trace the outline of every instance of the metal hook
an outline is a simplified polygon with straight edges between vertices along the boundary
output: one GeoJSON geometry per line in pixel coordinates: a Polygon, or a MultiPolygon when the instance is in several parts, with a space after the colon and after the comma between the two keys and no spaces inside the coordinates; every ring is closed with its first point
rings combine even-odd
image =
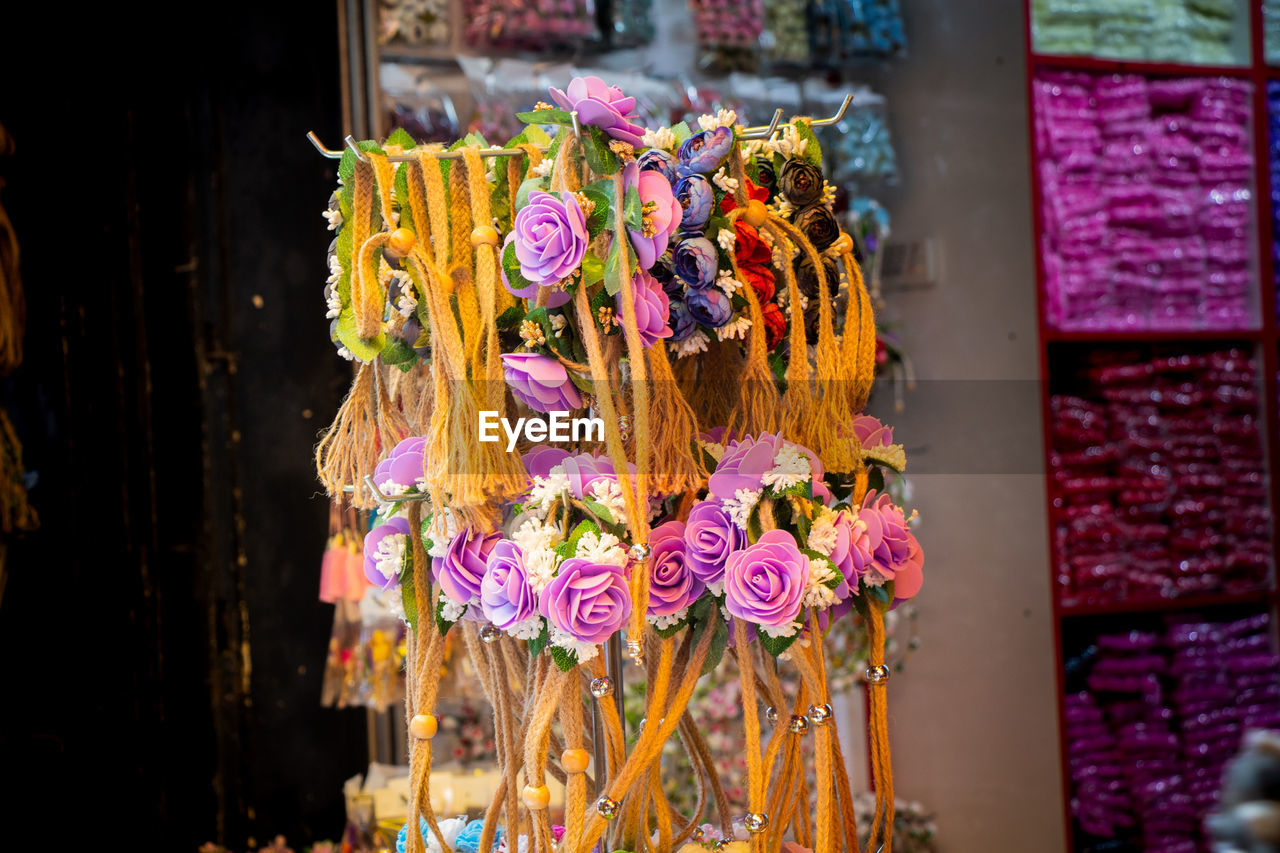
{"type": "Polygon", "coordinates": [[[324,146],[314,131],[308,131],[307,137],[320,154],[325,157],[331,159],[340,159],[342,155],[342,151],[332,150],[324,146]]]}
{"type": "Polygon", "coordinates": [[[839,109],[833,116],[811,122],[811,126],[826,126],[836,124],[843,118],[854,98],[853,94],[846,94],[846,95],[839,109]]]}
{"type": "Polygon", "coordinates": [[[363,481],[372,496],[380,503],[418,502],[430,500],[430,496],[424,493],[389,496],[382,493],[374,480],[372,475],[365,475],[363,481]]]}
{"type": "Polygon", "coordinates": [[[352,135],[348,135],[343,139],[349,149],[353,151],[357,159],[363,162],[367,160],[363,152],[359,147],[357,142],[352,135]]]}
{"type": "MultiPolygon", "coordinates": [[[[525,154],[523,149],[490,148],[479,149],[479,154],[482,158],[497,157],[519,157],[525,154]]],[[[313,146],[325,157],[331,159],[340,159],[344,153],[340,150],[333,150],[326,147],[314,132],[306,133],[313,146]]],[[[365,162],[367,158],[352,135],[344,137],[345,144],[361,162],[365,162]]],[[[575,138],[582,140],[582,127],[579,121],[577,110],[570,113],[575,138]]],[[[386,160],[393,163],[417,161],[417,154],[391,155],[386,160]]],[[[462,151],[440,152],[436,157],[443,160],[454,160],[463,159],[462,151]]]]}
{"type": "Polygon", "coordinates": [[[776,108],[770,124],[766,126],[761,126],[744,128],[739,135],[742,138],[769,138],[776,130],[781,120],[783,113],[782,108],[776,108]]]}

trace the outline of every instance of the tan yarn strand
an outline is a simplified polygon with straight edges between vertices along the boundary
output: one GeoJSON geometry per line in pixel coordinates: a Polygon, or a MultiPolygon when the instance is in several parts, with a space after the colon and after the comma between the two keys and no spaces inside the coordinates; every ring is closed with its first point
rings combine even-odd
{"type": "MultiPolygon", "coordinates": [[[[748,772],[748,797],[749,811],[763,814],[765,806],[764,795],[766,781],[761,757],[759,711],[756,699],[756,686],[746,623],[741,619],[734,619],[735,651],[739,665],[742,694],[745,741],[745,756],[748,772]]],[[[750,840],[751,853],[764,853],[764,839],[762,833],[753,833],[750,840]]]]}

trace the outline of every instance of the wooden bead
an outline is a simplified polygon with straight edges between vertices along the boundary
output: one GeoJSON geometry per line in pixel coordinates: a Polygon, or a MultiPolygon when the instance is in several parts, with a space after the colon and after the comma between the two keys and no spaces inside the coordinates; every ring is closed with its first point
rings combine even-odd
{"type": "Polygon", "coordinates": [[[550,800],[550,791],[546,785],[536,786],[526,785],[522,792],[522,800],[526,807],[532,810],[542,810],[548,807],[550,800]]]}
{"type": "Polygon", "coordinates": [[[496,246],[499,241],[498,233],[493,226],[484,225],[476,228],[471,232],[471,241],[473,246],[487,245],[496,246]]]}
{"type": "Polygon", "coordinates": [[[418,739],[430,739],[434,737],[437,731],[437,721],[433,715],[416,714],[411,720],[409,728],[412,736],[418,739]]]}
{"type": "Polygon", "coordinates": [[[747,203],[743,218],[750,225],[756,228],[761,227],[766,221],[768,216],[768,212],[767,208],[763,202],[757,199],[752,199],[747,203]]]}
{"type": "Polygon", "coordinates": [[[566,773],[582,773],[586,771],[590,761],[589,753],[584,749],[571,749],[564,750],[561,757],[561,766],[566,773]]]}
{"type": "Polygon", "coordinates": [[[390,234],[387,246],[394,254],[403,257],[409,254],[412,250],[416,243],[416,237],[414,233],[406,228],[398,228],[390,234]]]}
{"type": "Polygon", "coordinates": [[[846,233],[842,232],[839,236],[828,249],[829,254],[837,257],[846,253],[852,252],[854,247],[852,238],[846,233]]]}

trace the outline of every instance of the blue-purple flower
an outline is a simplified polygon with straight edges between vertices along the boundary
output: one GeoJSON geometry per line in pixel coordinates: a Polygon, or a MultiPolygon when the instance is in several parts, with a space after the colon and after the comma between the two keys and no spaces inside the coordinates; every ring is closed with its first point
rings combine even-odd
{"type": "Polygon", "coordinates": [[[687,231],[700,230],[707,222],[711,215],[714,202],[714,191],[709,181],[701,175],[693,174],[680,179],[675,185],[674,194],[683,210],[682,228],[687,231]]]}
{"type": "Polygon", "coordinates": [[[718,288],[707,288],[702,290],[694,290],[688,293],[686,299],[686,305],[696,321],[704,326],[711,328],[718,328],[728,323],[734,313],[730,298],[718,288]]]}
{"type": "Polygon", "coordinates": [[[690,310],[683,300],[672,300],[669,305],[669,324],[672,330],[671,342],[679,342],[688,338],[696,328],[697,324],[690,310]]]}
{"type": "Polygon", "coordinates": [[[681,164],[689,171],[703,174],[713,172],[730,152],[734,141],[734,134],[731,127],[719,127],[713,130],[703,131],[693,135],[681,145],[678,154],[681,164]]]}
{"type": "Polygon", "coordinates": [[[432,574],[442,593],[453,602],[459,604],[470,604],[479,600],[482,580],[485,574],[487,558],[501,537],[496,530],[484,535],[473,529],[463,529],[451,541],[444,556],[432,558],[432,574]]]}
{"type": "Polygon", "coordinates": [[[711,286],[715,281],[718,269],[718,255],[715,245],[705,237],[687,237],[678,243],[673,252],[674,271],[690,288],[701,289],[711,286]]]}
{"type": "Polygon", "coordinates": [[[675,157],[665,150],[654,148],[644,152],[637,160],[641,171],[654,171],[663,175],[669,183],[674,185],[679,177],[677,172],[679,164],[675,157]]]}
{"type": "Polygon", "coordinates": [[[549,93],[558,106],[568,111],[577,110],[580,123],[599,127],[610,137],[627,143],[635,147],[641,146],[644,128],[631,121],[638,117],[634,112],[636,104],[635,98],[624,96],[620,88],[606,84],[597,76],[573,78],[564,91],[551,86],[549,93]]]}

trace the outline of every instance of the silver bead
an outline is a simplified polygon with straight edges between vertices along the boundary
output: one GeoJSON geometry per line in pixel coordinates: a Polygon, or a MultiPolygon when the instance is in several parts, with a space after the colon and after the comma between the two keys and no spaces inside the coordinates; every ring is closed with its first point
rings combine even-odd
{"type": "Polygon", "coordinates": [[[613,800],[606,796],[602,796],[596,801],[595,806],[598,814],[606,819],[612,819],[616,816],[619,806],[618,802],[613,800]]]}
{"type": "Polygon", "coordinates": [[[866,676],[869,683],[875,685],[884,684],[889,680],[891,671],[888,666],[882,664],[878,666],[869,666],[866,671],[866,676]]]}
{"type": "Polygon", "coordinates": [[[833,710],[831,704],[825,704],[821,705],[812,705],[808,707],[807,715],[810,722],[815,725],[826,725],[833,717],[833,710]]]}
{"type": "Polygon", "coordinates": [[[808,732],[809,726],[809,720],[803,715],[792,715],[789,724],[789,730],[794,734],[802,735],[808,732]]]}
{"type": "Polygon", "coordinates": [[[744,820],[744,824],[747,830],[752,833],[758,833],[763,831],[768,827],[769,821],[768,815],[764,813],[747,813],[744,820]]]}
{"type": "Polygon", "coordinates": [[[633,562],[642,563],[648,561],[651,555],[651,550],[649,546],[645,544],[638,543],[631,546],[628,551],[628,557],[633,562]]]}
{"type": "Polygon", "coordinates": [[[500,638],[501,634],[500,630],[495,626],[491,624],[486,624],[479,630],[479,636],[482,641],[487,644],[495,642],[500,638]]]}
{"type": "Polygon", "coordinates": [[[766,718],[770,724],[775,725],[778,723],[779,716],[777,711],[773,706],[767,707],[765,712],[766,718]]]}
{"type": "Polygon", "coordinates": [[[613,679],[608,676],[603,676],[592,680],[590,684],[590,691],[593,696],[598,699],[604,698],[613,694],[614,690],[614,686],[613,679]]]}
{"type": "Polygon", "coordinates": [[[628,639],[626,643],[628,656],[638,665],[643,663],[643,643],[638,639],[628,639]]]}

